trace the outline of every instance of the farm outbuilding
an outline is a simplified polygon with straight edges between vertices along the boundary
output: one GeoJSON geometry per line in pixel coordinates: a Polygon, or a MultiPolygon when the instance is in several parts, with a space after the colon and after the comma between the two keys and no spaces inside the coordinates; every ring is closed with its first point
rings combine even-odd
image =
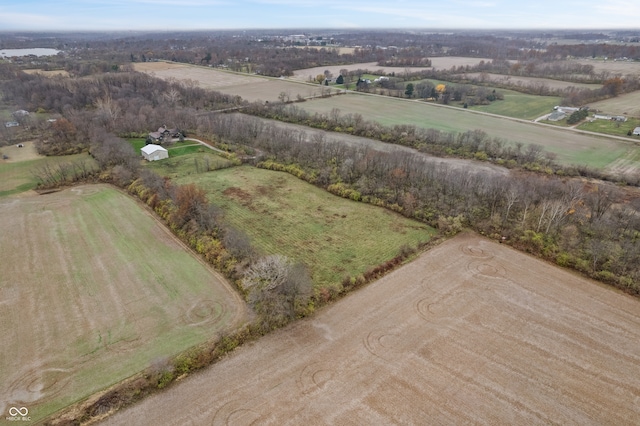
{"type": "Polygon", "coordinates": [[[547,119],[550,121],[559,121],[567,117],[565,112],[557,110],[559,111],[555,111],[549,115],[547,119]]]}
{"type": "Polygon", "coordinates": [[[168,158],[168,150],[158,145],[153,144],[149,144],[141,148],[141,152],[143,157],[148,161],[154,161],[168,158]]]}

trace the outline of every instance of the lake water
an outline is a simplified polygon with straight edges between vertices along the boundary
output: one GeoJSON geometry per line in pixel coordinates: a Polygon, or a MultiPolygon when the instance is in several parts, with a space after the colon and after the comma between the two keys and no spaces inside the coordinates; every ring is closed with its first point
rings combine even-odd
{"type": "Polygon", "coordinates": [[[42,56],[48,56],[55,55],[60,52],[59,50],[47,48],[30,48],[26,49],[0,49],[0,56],[4,57],[21,56],[31,55],[42,56]]]}

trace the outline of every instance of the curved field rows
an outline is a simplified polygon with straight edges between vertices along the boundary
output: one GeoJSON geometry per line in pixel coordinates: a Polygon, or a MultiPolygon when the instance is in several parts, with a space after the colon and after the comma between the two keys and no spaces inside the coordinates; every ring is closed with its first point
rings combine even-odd
{"type": "Polygon", "coordinates": [[[0,256],[2,263],[0,279],[0,339],[2,346],[0,361],[0,412],[5,414],[8,406],[27,407],[32,420],[39,420],[93,393],[134,374],[160,360],[216,336],[219,331],[234,327],[246,320],[246,309],[243,301],[223,278],[200,262],[164,227],[131,198],[106,185],[76,186],[54,194],[22,198],[4,198],[0,200],[0,256]]]}
{"type": "Polygon", "coordinates": [[[214,366],[106,420],[106,425],[151,424],[175,425],[324,424],[525,424],[634,425],[640,417],[640,301],[476,235],[464,234],[439,245],[405,267],[356,292],[309,318],[243,347],[214,366]]]}

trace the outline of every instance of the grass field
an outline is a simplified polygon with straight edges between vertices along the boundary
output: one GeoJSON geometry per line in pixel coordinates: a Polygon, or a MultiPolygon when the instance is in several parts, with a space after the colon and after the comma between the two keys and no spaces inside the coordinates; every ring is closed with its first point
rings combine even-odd
{"type": "MultiPolygon", "coordinates": [[[[592,167],[606,168],[619,158],[611,154],[627,156],[640,149],[631,141],[627,142],[599,136],[579,133],[574,131],[513,119],[484,114],[451,107],[443,107],[417,101],[411,101],[386,97],[351,94],[305,102],[299,106],[311,113],[317,112],[327,114],[336,107],[342,113],[360,113],[366,120],[375,121],[388,126],[400,124],[410,124],[423,128],[432,128],[449,132],[459,132],[477,130],[482,130],[492,137],[497,137],[511,143],[520,142],[525,145],[532,144],[542,145],[545,149],[558,155],[557,160],[565,164],[585,164],[592,167]]],[[[634,163],[636,168],[640,169],[640,163],[634,163]]]]}
{"type": "Polygon", "coordinates": [[[552,111],[553,107],[559,104],[561,98],[550,96],[538,96],[525,94],[510,90],[495,89],[504,95],[504,100],[497,100],[488,105],[481,105],[469,107],[469,109],[503,116],[524,119],[535,119],[552,111]]]}
{"type": "MultiPolygon", "coordinates": [[[[164,147],[169,151],[169,157],[172,157],[189,154],[196,152],[204,152],[205,148],[201,145],[196,142],[188,140],[185,140],[181,142],[176,142],[164,147]]],[[[127,140],[133,147],[137,155],[141,155],[141,150],[146,144],[146,140],[143,138],[131,138],[127,140]]]]}
{"type": "Polygon", "coordinates": [[[225,281],[186,250],[165,228],[129,197],[107,186],[94,185],[76,187],[53,194],[20,198],[6,197],[0,200],[0,225],[2,229],[0,256],[3,260],[0,277],[0,338],[3,347],[0,362],[0,411],[5,413],[7,406],[27,407],[32,420],[36,421],[111,384],[130,376],[163,358],[214,337],[220,331],[237,325],[245,319],[244,303],[225,281]]]}
{"type": "MultiPolygon", "coordinates": [[[[489,91],[495,90],[504,96],[504,100],[497,100],[487,105],[468,106],[469,110],[484,112],[503,116],[528,120],[537,118],[552,111],[554,106],[558,105],[560,101],[560,97],[548,96],[539,96],[526,94],[511,90],[496,88],[489,86],[483,86],[482,88],[489,91]]],[[[433,80],[426,80],[437,86],[438,84],[453,87],[459,83],[450,83],[445,81],[433,80]]],[[[463,102],[452,102],[448,105],[463,108],[463,102]]],[[[419,82],[414,82],[415,87],[419,82]]]]}
{"type": "MultiPolygon", "coordinates": [[[[217,155],[210,152],[196,152],[197,153],[186,154],[178,156],[170,156],[168,159],[146,163],[146,167],[163,176],[169,177],[173,179],[194,174],[201,173],[205,171],[225,168],[231,166],[232,162],[217,155]]],[[[211,150],[203,148],[200,144],[199,148],[207,151],[211,150]]]]}
{"type": "Polygon", "coordinates": [[[314,425],[637,425],[640,414],[640,300],[497,243],[471,234],[462,234],[435,247],[407,265],[306,318],[239,349],[210,368],[107,419],[105,426],[130,424],[195,425],[314,425]]]}
{"type": "Polygon", "coordinates": [[[582,130],[621,136],[627,136],[627,133],[640,125],[640,118],[630,118],[625,122],[619,122],[601,119],[596,119],[590,122],[588,120],[579,125],[577,128],[582,130]]]}
{"type": "Polygon", "coordinates": [[[419,242],[428,241],[435,231],[423,224],[408,219],[384,209],[339,198],[287,174],[243,166],[178,179],[177,183],[195,183],[207,191],[210,200],[224,210],[226,220],[247,233],[256,247],[264,254],[282,254],[303,262],[310,267],[315,286],[337,285],[345,275],[354,276],[397,255],[402,245],[416,246],[419,242]]]}
{"type": "MultiPolygon", "coordinates": [[[[14,151],[18,148],[12,147],[2,147],[0,151],[9,154],[10,160],[6,161],[0,160],[0,197],[25,192],[36,188],[38,181],[33,172],[46,164],[53,165],[63,163],[69,163],[77,161],[85,161],[93,166],[96,162],[87,154],[80,154],[58,157],[43,157],[37,156],[24,159],[18,159],[9,152],[14,151]]],[[[19,149],[27,150],[29,147],[19,149]]]]}
{"type": "MultiPolygon", "coordinates": [[[[198,143],[191,140],[186,140],[182,142],[178,142],[166,147],[169,152],[169,158],[161,161],[144,162],[145,166],[163,176],[175,178],[206,171],[219,169],[228,167],[232,165],[230,161],[217,155],[211,150],[198,143]]],[[[140,149],[146,145],[145,139],[139,138],[132,138],[127,140],[134,148],[139,155],[140,149]]]]}

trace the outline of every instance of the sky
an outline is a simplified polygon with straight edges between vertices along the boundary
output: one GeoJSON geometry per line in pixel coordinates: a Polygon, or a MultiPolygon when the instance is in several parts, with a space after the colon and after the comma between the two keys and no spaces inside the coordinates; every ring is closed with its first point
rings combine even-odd
{"type": "Polygon", "coordinates": [[[110,0],[0,0],[0,31],[89,30],[155,30],[248,29],[313,28],[348,29],[375,28],[490,29],[640,29],[640,0],[385,0],[110,0]]]}

